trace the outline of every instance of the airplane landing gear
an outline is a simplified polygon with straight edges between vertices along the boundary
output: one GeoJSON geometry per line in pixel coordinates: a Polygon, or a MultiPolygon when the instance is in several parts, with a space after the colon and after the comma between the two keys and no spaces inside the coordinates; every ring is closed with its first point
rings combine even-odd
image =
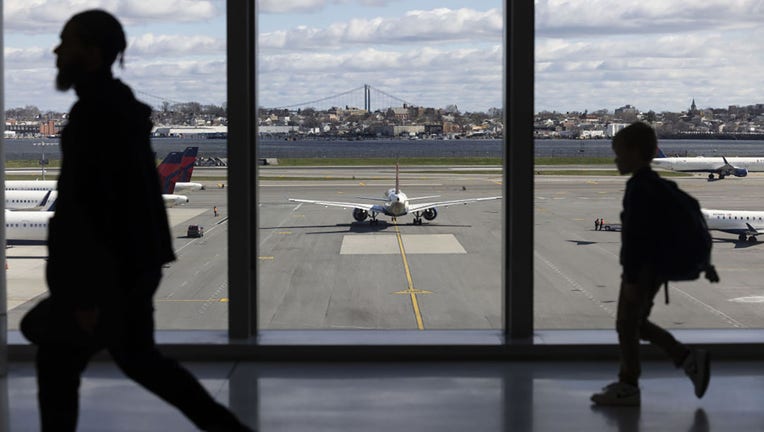
{"type": "Polygon", "coordinates": [[[740,241],[746,241],[747,239],[747,238],[746,234],[740,234],[738,238],[739,238],[740,241]]]}
{"type": "Polygon", "coordinates": [[[714,178],[714,174],[712,173],[708,175],[708,180],[713,180],[714,178]]]}
{"type": "Polygon", "coordinates": [[[414,213],[415,217],[413,223],[415,225],[422,225],[423,223],[422,218],[419,212],[414,213]]]}
{"type": "Polygon", "coordinates": [[[752,243],[756,243],[757,242],[757,238],[755,236],[751,236],[748,238],[748,242],[752,243]]]}

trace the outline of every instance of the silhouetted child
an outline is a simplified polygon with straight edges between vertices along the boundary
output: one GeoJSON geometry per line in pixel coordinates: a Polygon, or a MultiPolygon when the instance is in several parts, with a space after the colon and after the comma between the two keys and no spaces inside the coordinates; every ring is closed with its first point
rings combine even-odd
{"type": "Polygon", "coordinates": [[[599,405],[620,405],[635,406],[641,403],[639,380],[641,369],[639,354],[640,338],[649,341],[667,352],[677,367],[682,367],[693,383],[696,396],[702,397],[708,386],[710,375],[708,352],[701,349],[691,349],[679,342],[667,331],[648,320],[653,304],[653,300],[663,282],[657,278],[653,258],[655,254],[655,236],[661,235],[655,216],[660,211],[654,207],[661,192],[658,175],[650,168],[650,163],[657,150],[657,138],[654,130],[646,123],[636,122],[626,127],[615,135],[612,146],[616,156],[615,162],[620,174],[632,174],[626,185],[623,201],[620,262],[623,268],[619,293],[616,323],[621,359],[618,380],[592,396],[590,400],[599,405]]]}

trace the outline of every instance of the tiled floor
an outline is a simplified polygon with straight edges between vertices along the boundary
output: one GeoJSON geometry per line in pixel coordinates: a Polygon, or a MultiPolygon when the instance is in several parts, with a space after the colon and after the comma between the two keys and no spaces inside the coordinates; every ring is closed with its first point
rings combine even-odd
{"type": "MultiPolygon", "coordinates": [[[[185,363],[216,397],[233,408],[243,420],[263,431],[315,432],[430,431],[477,431],[764,431],[764,362],[715,362],[709,392],[701,401],[695,398],[689,381],[667,362],[646,362],[642,384],[643,407],[639,408],[594,409],[590,404],[588,395],[613,379],[616,366],[613,362],[403,363],[285,363],[202,363],[185,363]]],[[[195,429],[178,412],[126,379],[109,363],[98,362],[90,365],[82,385],[80,431],[190,431],[195,429]]],[[[0,380],[0,432],[38,431],[35,396],[36,390],[33,366],[29,363],[11,363],[9,377],[0,380]]]]}

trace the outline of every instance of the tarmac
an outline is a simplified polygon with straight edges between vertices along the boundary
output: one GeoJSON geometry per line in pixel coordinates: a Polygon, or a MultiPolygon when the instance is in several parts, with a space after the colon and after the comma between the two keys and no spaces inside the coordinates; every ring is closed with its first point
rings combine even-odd
{"type": "MultiPolygon", "coordinates": [[[[325,168],[302,169],[262,168],[258,200],[258,294],[260,329],[500,329],[502,325],[502,221],[506,202],[499,200],[439,209],[438,217],[418,227],[408,215],[393,221],[381,215],[378,225],[353,220],[352,210],[289,202],[288,198],[364,201],[358,197],[378,197],[393,185],[394,167],[377,167],[360,170],[325,168]]],[[[534,264],[535,323],[538,329],[613,329],[619,278],[620,233],[593,230],[595,217],[618,223],[626,176],[536,175],[535,179],[534,264]]],[[[165,268],[163,281],[155,298],[157,329],[225,329],[227,325],[227,188],[218,188],[218,181],[208,181],[206,190],[187,193],[192,201],[183,206],[168,209],[178,260],[165,268]],[[185,229],[190,223],[205,226],[204,238],[185,238],[185,229]],[[212,206],[217,205],[221,216],[213,217],[212,206]]],[[[714,232],[713,260],[723,281],[713,285],[704,280],[670,284],[671,303],[664,306],[662,293],[655,299],[654,322],[672,329],[764,328],[764,270],[762,263],[764,244],[739,242],[736,235],[714,232]]],[[[502,175],[494,170],[458,170],[406,167],[401,172],[401,188],[409,197],[439,195],[441,200],[502,195],[502,175]]],[[[45,294],[44,274],[45,246],[15,246],[7,249],[8,271],[9,329],[16,329],[23,312],[45,294]]],[[[764,175],[710,182],[702,175],[674,178],[682,188],[697,197],[704,208],[764,210],[764,175]]],[[[86,257],[79,272],[88,277],[86,257]]]]}

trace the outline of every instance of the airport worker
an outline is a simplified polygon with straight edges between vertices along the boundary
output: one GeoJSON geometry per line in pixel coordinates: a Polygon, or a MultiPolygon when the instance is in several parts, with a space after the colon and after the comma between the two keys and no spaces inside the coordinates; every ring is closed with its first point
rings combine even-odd
{"type": "Polygon", "coordinates": [[[600,222],[599,218],[595,218],[594,224],[595,226],[595,230],[599,230],[600,226],[600,222]]]}
{"type": "Polygon", "coordinates": [[[664,281],[658,280],[652,258],[655,254],[656,236],[663,235],[655,224],[655,214],[661,210],[651,206],[661,194],[661,180],[656,172],[651,169],[650,163],[657,149],[657,137],[651,126],[637,121],[616,134],[612,142],[616,166],[621,174],[632,174],[627,183],[623,198],[620,260],[622,271],[617,310],[616,327],[620,352],[620,368],[617,381],[603,388],[601,392],[592,395],[591,400],[598,405],[638,406],[641,402],[639,379],[641,372],[639,353],[640,338],[658,346],[668,354],[677,368],[681,367],[692,382],[696,396],[700,398],[705,392],[710,378],[709,355],[705,350],[689,348],[677,340],[666,330],[649,321],[654,298],[664,281]]]}
{"type": "Polygon", "coordinates": [[[213,206],[213,209],[214,217],[217,217],[218,215],[218,210],[217,206],[213,206]]]}
{"type": "Polygon", "coordinates": [[[49,226],[46,277],[50,295],[23,317],[21,328],[25,336],[37,345],[36,363],[41,431],[75,431],[77,423],[80,377],[93,355],[105,348],[126,375],[179,410],[200,429],[208,431],[250,431],[225,407],[213,399],[192,374],[176,361],[161,354],[154,342],[153,296],[160,282],[162,265],[175,259],[169,227],[150,141],[151,108],[136,100],[129,87],[113,77],[111,67],[117,57],[122,66],[126,39],[121,25],[113,15],[101,10],[87,10],[72,17],[63,27],[60,43],[54,50],[58,72],[55,84],[60,91],[75,90],[78,99],[70,110],[68,122],[61,134],[62,165],[58,185],[57,207],[49,226]],[[114,190],[123,190],[117,201],[114,190]],[[115,160],[122,169],[114,169],[115,160]]]}
{"type": "Polygon", "coordinates": [[[599,227],[601,231],[604,224],[604,218],[600,218],[599,227]]]}

